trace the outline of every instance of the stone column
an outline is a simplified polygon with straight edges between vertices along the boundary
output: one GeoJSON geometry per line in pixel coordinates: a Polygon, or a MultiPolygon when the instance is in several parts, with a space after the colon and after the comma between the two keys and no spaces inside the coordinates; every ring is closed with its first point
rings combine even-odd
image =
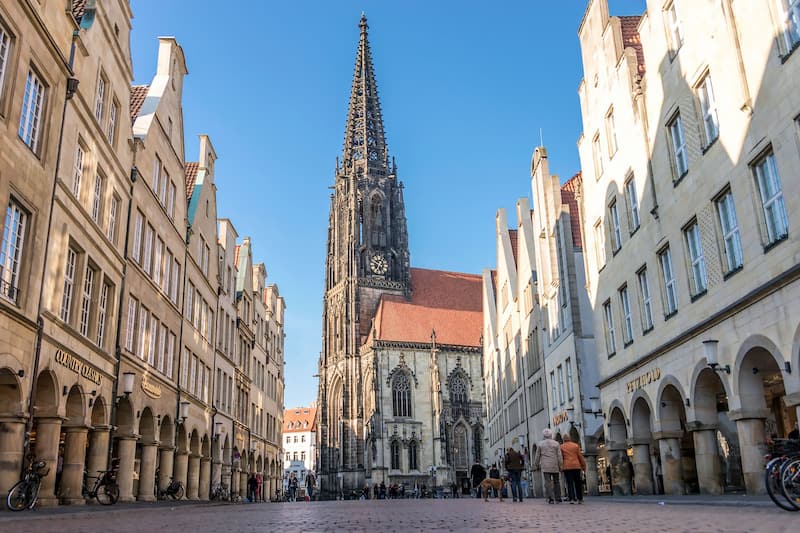
{"type": "Polygon", "coordinates": [[[211,474],[211,459],[208,457],[204,457],[200,460],[199,483],[198,497],[202,500],[208,500],[209,498],[211,474]]]}
{"type": "Polygon", "coordinates": [[[652,467],[650,459],[650,441],[641,439],[632,439],[630,443],[633,449],[632,463],[634,478],[638,495],[650,495],[654,494],[653,485],[652,467]]]}
{"type": "Polygon", "coordinates": [[[119,465],[118,482],[120,495],[119,502],[130,502],[135,501],[133,493],[133,478],[135,463],[135,456],[137,437],[136,435],[122,436],[116,437],[118,442],[118,451],[119,465]]]}
{"type": "Polygon", "coordinates": [[[231,479],[231,465],[228,463],[222,463],[220,482],[229,489],[229,494],[233,493],[232,492],[231,479]]]}
{"type": "Polygon", "coordinates": [[[151,502],[156,500],[155,491],[155,480],[156,458],[158,451],[158,442],[152,442],[142,443],[141,451],[139,479],[137,500],[151,502]]]}
{"type": "Polygon", "coordinates": [[[189,456],[187,451],[179,451],[175,457],[174,472],[174,480],[181,482],[185,490],[184,498],[188,498],[188,480],[187,476],[188,472],[188,464],[189,456]]]}
{"type": "Polygon", "coordinates": [[[87,464],[86,469],[90,476],[94,476],[99,475],[99,471],[105,471],[108,467],[108,456],[110,433],[110,426],[95,426],[88,432],[88,438],[89,444],[87,456],[87,464]]]}
{"type": "Polygon", "coordinates": [[[174,453],[174,447],[169,446],[159,448],[159,464],[158,471],[159,469],[158,485],[160,490],[165,490],[169,484],[170,479],[173,475],[174,453]]]}
{"type": "Polygon", "coordinates": [[[215,485],[222,483],[222,462],[218,459],[214,459],[211,464],[211,484],[215,485]]]}
{"type": "MultiPolygon", "coordinates": [[[[585,454],[585,459],[587,468],[586,471],[586,488],[588,495],[593,496],[599,495],[599,484],[597,466],[597,455],[595,450],[593,452],[585,454]]],[[[541,491],[539,494],[543,494],[541,491]]]]}
{"type": "MultiPolygon", "coordinates": [[[[87,449],[87,443],[88,427],[82,426],[73,426],[64,428],[66,435],[59,496],[62,503],[75,505],[85,503],[82,493],[83,478],[87,449]]],[[[90,473],[90,477],[95,474],[90,473]]]]}
{"type": "Polygon", "coordinates": [[[736,420],[740,447],[742,468],[747,494],[766,494],[766,489],[764,478],[764,457],[766,452],[764,418],[740,418],[736,420]]]}
{"type": "Polygon", "coordinates": [[[695,453],[695,461],[698,478],[699,487],[701,494],[719,495],[723,494],[724,490],[722,479],[722,470],[716,436],[716,428],[712,426],[703,425],[692,430],[695,453]]]}
{"type": "Polygon", "coordinates": [[[658,439],[662,465],[663,486],[665,495],[685,495],[685,488],[683,474],[681,447],[681,439],[683,435],[681,431],[664,431],[653,434],[654,438],[658,439]]]}
{"type": "Polygon", "coordinates": [[[189,455],[188,464],[188,473],[186,491],[187,499],[194,500],[198,499],[200,468],[200,455],[193,453],[189,455]]]}
{"type": "Polygon", "coordinates": [[[615,496],[624,495],[631,495],[631,474],[630,463],[627,456],[627,448],[625,443],[620,443],[610,442],[608,448],[608,456],[611,473],[611,479],[612,491],[615,496]]]}
{"type": "Polygon", "coordinates": [[[230,483],[229,487],[231,496],[239,493],[239,483],[240,477],[239,472],[235,469],[230,470],[230,483]]]}
{"type": "Polygon", "coordinates": [[[36,459],[46,461],[49,468],[49,472],[41,481],[39,497],[39,505],[43,507],[54,506],[58,505],[58,500],[55,494],[55,481],[57,469],[60,436],[62,421],[62,417],[42,417],[36,419],[36,436],[35,451],[36,459]]]}
{"type": "Polygon", "coordinates": [[[247,497],[247,486],[248,474],[246,471],[242,470],[239,475],[240,478],[239,483],[239,493],[242,498],[243,499],[247,497]]]}
{"type": "Polygon", "coordinates": [[[8,490],[19,480],[23,462],[25,426],[26,424],[25,419],[20,417],[0,418],[0,502],[5,502],[8,490]]]}

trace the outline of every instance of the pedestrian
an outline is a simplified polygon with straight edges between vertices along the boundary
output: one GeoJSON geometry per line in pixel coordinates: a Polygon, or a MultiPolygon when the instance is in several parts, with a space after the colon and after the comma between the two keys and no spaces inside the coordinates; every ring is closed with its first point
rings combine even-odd
{"type": "Polygon", "coordinates": [[[256,497],[257,483],[256,477],[254,474],[250,474],[247,483],[247,497],[249,502],[254,502],[256,497]]]}
{"type": "Polygon", "coordinates": [[[522,494],[521,479],[521,475],[524,468],[524,461],[522,455],[511,447],[509,447],[505,456],[505,467],[508,471],[509,475],[513,502],[522,502],[523,498],[522,494]]]}
{"type": "MultiPolygon", "coordinates": [[[[493,463],[489,471],[489,478],[492,479],[500,479],[500,473],[496,463],[493,463]]],[[[493,494],[493,497],[497,497],[498,495],[497,491],[493,486],[492,490],[493,494]]]]}
{"type": "Polygon", "coordinates": [[[586,471],[586,463],[579,445],[571,440],[571,438],[568,434],[563,437],[564,442],[560,445],[563,459],[563,470],[566,484],[568,500],[571,505],[577,501],[581,505],[583,502],[583,490],[581,478],[581,473],[586,471]]]}
{"type": "Polygon", "coordinates": [[[295,474],[292,472],[289,479],[288,483],[289,499],[290,502],[296,502],[296,493],[298,482],[295,474]]]}
{"type": "Polygon", "coordinates": [[[476,497],[479,498],[481,496],[479,487],[481,482],[486,478],[487,473],[485,468],[479,463],[476,463],[472,466],[470,474],[471,474],[472,486],[475,491],[476,497]]]}
{"type": "Polygon", "coordinates": [[[373,498],[374,500],[378,500],[379,498],[379,486],[376,482],[373,486],[373,498]]]}
{"type": "Polygon", "coordinates": [[[536,453],[534,461],[535,466],[541,470],[545,479],[545,493],[549,504],[557,503],[561,503],[560,474],[563,467],[563,458],[560,446],[552,437],[552,432],[548,427],[543,430],[543,438],[537,445],[536,453]]]}
{"type": "Polygon", "coordinates": [[[261,472],[260,472],[255,475],[256,481],[256,501],[263,502],[263,496],[262,498],[263,490],[263,476],[261,472]]]}
{"type": "MultiPolygon", "coordinates": [[[[306,478],[306,489],[309,500],[313,500],[313,494],[315,483],[315,477],[312,471],[308,471],[306,478]]],[[[368,491],[368,488],[365,489],[368,491]]]]}
{"type": "Polygon", "coordinates": [[[401,499],[405,499],[406,495],[405,482],[403,482],[400,486],[400,497],[401,499]]]}
{"type": "Polygon", "coordinates": [[[385,483],[381,480],[379,491],[379,499],[384,500],[386,499],[386,487],[385,483]]]}

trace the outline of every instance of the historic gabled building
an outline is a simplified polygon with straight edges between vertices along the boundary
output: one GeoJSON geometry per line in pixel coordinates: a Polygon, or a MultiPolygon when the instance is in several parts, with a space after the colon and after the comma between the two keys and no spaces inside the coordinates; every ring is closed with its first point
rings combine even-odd
{"type": "Polygon", "coordinates": [[[389,159],[367,33],[367,21],[363,15],[359,25],[361,30],[345,134],[343,157],[337,164],[330,209],[323,314],[323,344],[319,367],[319,459],[321,489],[329,496],[362,489],[365,483],[394,482],[441,485],[465,476],[473,460],[481,456],[483,436],[483,389],[480,367],[480,277],[410,268],[402,183],[398,180],[396,164],[389,159]]]}

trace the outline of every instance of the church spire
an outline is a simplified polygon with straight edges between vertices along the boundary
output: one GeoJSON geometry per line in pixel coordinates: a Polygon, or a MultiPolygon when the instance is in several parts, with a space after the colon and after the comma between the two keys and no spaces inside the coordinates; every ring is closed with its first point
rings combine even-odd
{"type": "Polygon", "coordinates": [[[390,174],[389,160],[372,60],[368,36],[368,26],[366,16],[363,12],[359,23],[360,37],[354,71],[345,135],[343,153],[343,169],[346,174],[352,172],[357,176],[363,174],[374,176],[384,176],[390,174]]]}

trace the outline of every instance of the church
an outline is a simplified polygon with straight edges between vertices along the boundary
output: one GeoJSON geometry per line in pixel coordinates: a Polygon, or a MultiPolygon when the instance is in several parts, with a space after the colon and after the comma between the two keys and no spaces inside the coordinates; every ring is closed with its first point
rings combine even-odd
{"type": "Polygon", "coordinates": [[[469,469],[474,462],[485,463],[485,403],[481,361],[482,303],[481,276],[411,267],[402,182],[398,180],[396,162],[389,157],[371,55],[366,18],[363,14],[359,24],[360,34],[345,131],[343,154],[337,162],[330,203],[323,310],[322,348],[319,361],[318,422],[319,483],[323,498],[351,497],[355,492],[381,483],[433,488],[469,488],[469,469]]]}

